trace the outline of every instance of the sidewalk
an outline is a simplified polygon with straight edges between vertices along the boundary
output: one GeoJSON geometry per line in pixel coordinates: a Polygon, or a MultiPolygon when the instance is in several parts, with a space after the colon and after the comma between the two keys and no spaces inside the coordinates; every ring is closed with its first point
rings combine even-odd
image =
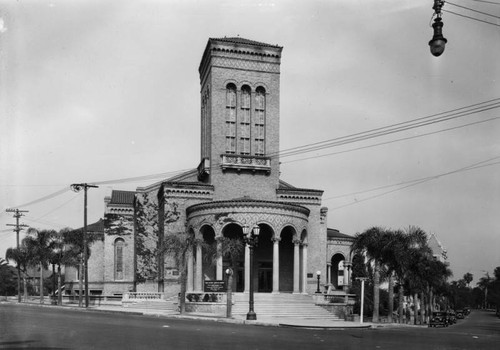
{"type": "MultiPolygon", "coordinates": [[[[216,315],[196,313],[187,313],[182,316],[179,312],[134,308],[126,308],[120,305],[102,305],[96,306],[92,305],[87,308],[81,308],[76,305],[70,304],[66,304],[61,307],[79,311],[92,312],[102,312],[139,315],[152,316],[167,318],[203,320],[227,323],[264,326],[281,327],[291,327],[329,330],[383,328],[422,327],[421,326],[393,323],[384,323],[376,324],[367,322],[363,323],[343,321],[338,321],[315,319],[307,319],[291,317],[278,317],[261,316],[257,315],[257,320],[253,321],[246,320],[244,316],[237,316],[232,318],[228,318],[216,315]]],[[[20,303],[20,305],[59,308],[62,306],[47,304],[40,304],[37,302],[20,303]]]]}

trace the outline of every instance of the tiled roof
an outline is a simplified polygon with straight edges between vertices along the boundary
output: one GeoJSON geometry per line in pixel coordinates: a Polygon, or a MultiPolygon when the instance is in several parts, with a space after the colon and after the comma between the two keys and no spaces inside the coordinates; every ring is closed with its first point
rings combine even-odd
{"type": "Polygon", "coordinates": [[[332,229],[328,228],[327,231],[327,237],[330,238],[341,238],[354,239],[354,237],[346,234],[340,233],[340,231],[336,229],[332,229]]]}
{"type": "Polygon", "coordinates": [[[222,38],[210,38],[210,40],[213,40],[226,42],[238,44],[255,45],[269,47],[282,48],[278,45],[274,45],[256,41],[251,40],[240,37],[226,37],[222,38]]]}
{"type": "Polygon", "coordinates": [[[112,192],[110,204],[133,204],[135,196],[135,192],[131,191],[127,191],[113,190],[112,192]]]}
{"type": "MultiPolygon", "coordinates": [[[[87,232],[92,232],[103,233],[104,231],[104,221],[103,219],[99,219],[97,222],[90,224],[87,225],[87,232]]],[[[83,231],[83,227],[79,228],[74,231],[83,231]]]]}

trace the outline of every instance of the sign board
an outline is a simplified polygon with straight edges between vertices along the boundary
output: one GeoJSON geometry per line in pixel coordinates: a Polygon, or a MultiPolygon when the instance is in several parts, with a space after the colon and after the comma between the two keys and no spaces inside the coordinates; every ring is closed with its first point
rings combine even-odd
{"type": "Polygon", "coordinates": [[[218,293],[227,291],[226,284],[224,280],[207,280],[209,281],[204,281],[204,292],[218,293]]]}

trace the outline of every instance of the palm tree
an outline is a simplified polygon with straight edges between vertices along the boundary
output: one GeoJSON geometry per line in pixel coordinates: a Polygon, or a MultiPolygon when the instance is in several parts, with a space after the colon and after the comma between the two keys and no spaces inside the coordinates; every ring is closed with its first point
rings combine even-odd
{"type": "Polygon", "coordinates": [[[393,322],[392,318],[394,309],[394,280],[396,276],[396,271],[399,271],[400,263],[405,251],[407,247],[407,238],[401,230],[391,231],[393,230],[388,230],[384,236],[385,243],[384,241],[382,252],[382,261],[387,268],[388,284],[388,322],[393,322]]]}
{"type": "Polygon", "coordinates": [[[486,272],[485,276],[481,277],[479,281],[477,284],[478,287],[483,290],[484,294],[484,306],[485,310],[487,308],[488,290],[489,287],[492,279],[491,278],[489,274],[489,272],[486,272]]]}
{"type": "MultiPolygon", "coordinates": [[[[388,269],[390,277],[395,276],[399,281],[399,322],[403,323],[403,309],[404,287],[407,283],[416,257],[420,254],[422,249],[427,249],[427,237],[424,231],[417,227],[411,226],[406,230],[386,231],[382,245],[382,252],[381,261],[388,269]]],[[[389,289],[389,304],[390,310],[393,303],[393,293],[391,293],[392,288],[389,289]]],[[[388,284],[392,285],[391,278],[388,284]]],[[[392,311],[389,316],[392,320],[392,311]]]]}
{"type": "MultiPolygon", "coordinates": [[[[22,273],[23,283],[23,288],[24,300],[27,300],[28,295],[27,288],[27,280],[26,278],[27,268],[29,264],[29,254],[23,239],[19,248],[8,248],[6,252],[6,259],[9,260],[14,261],[22,273]]],[[[18,295],[22,292],[19,290],[18,295]]],[[[20,297],[19,300],[20,302],[20,297]]]]}
{"type": "Polygon", "coordinates": [[[468,272],[469,273],[465,273],[463,277],[464,280],[467,285],[468,288],[473,279],[473,275],[472,274],[468,272]]]}
{"type": "MultiPolygon", "coordinates": [[[[72,230],[64,229],[62,230],[63,240],[63,257],[61,262],[63,265],[78,268],[79,282],[79,307],[81,307],[83,303],[83,263],[84,241],[83,233],[82,229],[72,230]]],[[[91,255],[91,245],[99,238],[95,235],[87,234],[87,260],[91,255]]]]}
{"type": "MultiPolygon", "coordinates": [[[[57,305],[62,305],[61,280],[61,265],[73,265],[73,259],[74,257],[72,249],[68,247],[66,240],[65,242],[66,235],[72,230],[68,228],[64,228],[58,232],[52,237],[51,250],[49,260],[53,267],[53,273],[54,279],[57,275],[57,305]],[[54,271],[57,264],[57,274],[54,271]]],[[[54,292],[55,294],[55,287],[54,292]]]]}
{"type": "Polygon", "coordinates": [[[367,259],[369,264],[373,264],[373,315],[372,322],[377,323],[379,319],[380,288],[380,270],[383,257],[383,249],[387,242],[386,237],[387,231],[379,227],[373,227],[361,233],[355,235],[354,241],[351,247],[351,254],[362,253],[367,259]]]}
{"type": "Polygon", "coordinates": [[[43,305],[44,301],[43,270],[48,268],[48,264],[50,255],[52,238],[56,234],[57,234],[55,230],[38,230],[33,228],[29,228],[27,232],[27,236],[25,238],[25,243],[29,252],[30,256],[30,266],[39,266],[40,270],[40,303],[43,305]]]}

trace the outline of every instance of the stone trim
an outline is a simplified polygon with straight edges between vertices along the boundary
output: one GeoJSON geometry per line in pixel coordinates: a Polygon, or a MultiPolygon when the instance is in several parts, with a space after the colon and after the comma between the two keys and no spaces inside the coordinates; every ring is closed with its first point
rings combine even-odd
{"type": "Polygon", "coordinates": [[[234,211],[234,208],[267,208],[288,211],[296,212],[307,217],[311,214],[309,209],[295,204],[282,202],[263,201],[257,200],[248,200],[244,199],[242,200],[216,201],[212,202],[196,204],[186,208],[186,212],[188,216],[194,212],[204,211],[209,210],[213,210],[225,208],[232,208],[234,211]]]}

